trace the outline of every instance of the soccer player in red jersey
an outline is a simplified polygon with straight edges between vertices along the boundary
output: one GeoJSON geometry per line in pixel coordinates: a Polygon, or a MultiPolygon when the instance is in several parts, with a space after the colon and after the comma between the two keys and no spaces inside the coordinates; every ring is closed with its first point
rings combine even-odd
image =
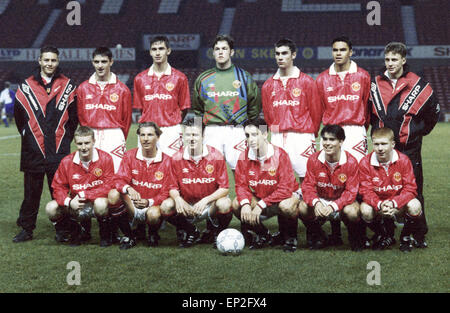
{"type": "MultiPolygon", "coordinates": [[[[395,227],[394,220],[403,216],[405,220],[404,226],[400,235],[400,250],[406,252],[411,251],[413,244],[411,235],[419,242],[424,242],[425,230],[423,225],[424,220],[420,218],[422,214],[421,204],[417,198],[417,187],[411,162],[407,156],[395,149],[394,131],[385,127],[374,130],[372,134],[373,152],[362,159],[359,165],[360,185],[360,193],[364,199],[361,205],[361,217],[375,233],[373,247],[375,249],[385,249],[395,243],[394,234],[395,227]],[[380,224],[383,219],[383,225],[380,224]]],[[[425,248],[426,244],[417,247],[425,248]]]]}
{"type": "Polygon", "coordinates": [[[138,74],[134,80],[134,108],[140,109],[143,113],[138,123],[153,121],[161,128],[162,133],[159,144],[163,152],[171,156],[178,151],[182,144],[181,135],[182,133],[180,124],[191,105],[188,81],[186,75],[172,67],[168,62],[168,58],[171,53],[168,37],[163,36],[155,36],[150,43],[150,54],[153,60],[152,66],[138,74]]]}
{"type": "Polygon", "coordinates": [[[343,128],[338,125],[327,125],[320,131],[323,144],[323,149],[310,157],[307,166],[308,170],[302,184],[303,200],[299,205],[299,214],[307,229],[307,243],[310,249],[319,249],[325,247],[327,243],[327,237],[321,228],[321,224],[327,220],[341,219],[347,227],[349,236],[349,241],[353,251],[361,251],[365,245],[361,235],[359,205],[356,199],[359,185],[358,180],[358,161],[349,153],[341,148],[346,137],[343,128]]]}
{"type": "Polygon", "coordinates": [[[118,77],[110,70],[114,62],[110,49],[105,47],[100,47],[95,49],[92,55],[92,63],[96,72],[91,77],[80,85],[77,90],[77,99],[78,113],[80,125],[87,126],[93,129],[95,134],[95,147],[107,152],[111,155],[114,161],[115,172],[117,172],[125,150],[125,145],[128,133],[131,123],[132,105],[131,100],[131,93],[128,87],[118,79],[118,77]]]}
{"type": "MultiPolygon", "coordinates": [[[[157,147],[157,142],[160,137],[162,132],[158,125],[153,122],[145,122],[139,124],[137,131],[141,146],[130,150],[126,152],[116,176],[115,183],[115,189],[110,192],[109,197],[111,202],[115,204],[121,199],[125,202],[129,215],[130,223],[133,229],[139,224],[148,224],[148,246],[157,246],[159,238],[158,231],[162,223],[161,214],[161,210],[168,210],[165,206],[172,207],[173,205],[172,201],[165,201],[169,196],[169,187],[171,184],[171,179],[170,157],[157,147]]],[[[121,249],[126,249],[131,248],[136,245],[136,239],[130,235],[122,241],[121,249]]]]}
{"type": "MultiPolygon", "coordinates": [[[[341,36],[333,39],[332,44],[332,56],[334,61],[328,69],[319,74],[316,80],[316,84],[324,110],[322,121],[323,125],[335,124],[339,125],[345,130],[345,139],[342,148],[350,153],[359,161],[368,153],[367,140],[367,130],[369,123],[369,116],[368,101],[370,93],[370,74],[351,60],[352,52],[352,44],[349,38],[345,36],[341,36]]],[[[340,221],[330,221],[332,232],[328,239],[328,244],[337,246],[343,244],[341,237],[340,221]]]]}
{"type": "Polygon", "coordinates": [[[271,143],[284,149],[288,154],[292,164],[293,168],[299,177],[301,182],[305,176],[307,159],[315,152],[315,136],[319,130],[323,110],[314,80],[293,64],[296,57],[297,49],[295,44],[292,40],[285,38],[278,41],[275,45],[275,57],[278,67],[276,74],[267,80],[264,84],[261,91],[262,95],[262,105],[264,116],[271,130],[271,143]]]}
{"type": "Polygon", "coordinates": [[[241,230],[250,248],[259,248],[271,243],[272,238],[268,229],[263,225],[262,221],[277,214],[280,232],[277,241],[282,244],[284,251],[294,252],[297,247],[298,206],[299,196],[295,193],[299,187],[295,177],[289,157],[283,149],[269,143],[267,139],[268,133],[267,124],[262,118],[246,121],[244,129],[247,140],[247,149],[240,156],[236,166],[235,179],[236,197],[233,201],[232,205],[234,213],[241,221],[241,230]],[[255,232],[257,237],[253,237],[250,231],[255,232]]]}
{"type": "Polygon", "coordinates": [[[55,174],[52,184],[54,200],[50,201],[46,206],[46,212],[50,219],[53,223],[57,232],[56,241],[65,241],[69,238],[58,237],[58,230],[72,229],[70,241],[72,245],[79,245],[81,240],[86,240],[90,239],[90,234],[81,232],[81,228],[76,220],[81,221],[96,216],[99,224],[100,240],[100,246],[105,247],[111,245],[108,218],[108,193],[112,187],[110,183],[114,176],[114,168],[112,157],[107,153],[94,147],[95,141],[93,130],[85,126],[80,126],[75,132],[74,137],[74,141],[77,147],[77,151],[70,154],[62,160],[55,174]]]}
{"type": "Polygon", "coordinates": [[[170,194],[175,203],[175,207],[169,214],[177,213],[182,214],[190,218],[193,223],[206,219],[207,229],[201,234],[200,243],[214,243],[217,236],[221,231],[227,228],[232,218],[231,201],[228,196],[229,188],[229,182],[226,163],[224,157],[219,151],[203,142],[203,130],[202,119],[199,117],[191,117],[182,123],[184,148],[175,154],[172,159],[172,167],[175,185],[171,187],[170,194]]]}

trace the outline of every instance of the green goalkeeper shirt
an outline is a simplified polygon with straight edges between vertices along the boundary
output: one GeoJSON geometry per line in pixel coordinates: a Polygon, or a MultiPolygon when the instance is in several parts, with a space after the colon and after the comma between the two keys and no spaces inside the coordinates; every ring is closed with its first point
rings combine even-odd
{"type": "Polygon", "coordinates": [[[194,84],[193,101],[192,106],[196,115],[202,117],[204,125],[241,125],[248,119],[252,119],[257,118],[261,110],[261,99],[258,87],[248,72],[234,65],[224,71],[215,67],[206,71],[199,75],[194,84]]]}

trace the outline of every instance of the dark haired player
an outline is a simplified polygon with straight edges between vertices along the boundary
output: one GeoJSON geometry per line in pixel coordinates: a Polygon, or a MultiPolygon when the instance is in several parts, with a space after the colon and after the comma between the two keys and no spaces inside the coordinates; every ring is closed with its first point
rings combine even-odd
{"type": "MultiPolygon", "coordinates": [[[[334,124],[339,125],[345,130],[345,138],[342,148],[351,153],[358,161],[368,153],[367,140],[367,129],[369,125],[369,115],[368,102],[370,91],[370,77],[369,73],[357,65],[351,58],[353,53],[352,44],[349,38],[345,36],[342,36],[332,39],[332,56],[334,61],[328,69],[319,74],[316,80],[317,87],[324,110],[322,121],[324,125],[334,124]]],[[[342,244],[340,225],[340,221],[330,221],[332,229],[332,233],[329,237],[328,244],[337,246],[342,244]]]]}
{"type": "Polygon", "coordinates": [[[353,251],[361,251],[364,247],[364,239],[361,235],[359,205],[356,199],[359,185],[358,180],[358,162],[349,152],[341,149],[346,136],[343,128],[338,125],[326,125],[321,132],[323,146],[322,150],[312,155],[308,160],[306,176],[302,184],[303,200],[299,205],[299,214],[307,229],[307,243],[310,249],[321,249],[327,245],[327,237],[321,228],[321,224],[327,220],[342,220],[347,227],[351,247],[353,251]]]}
{"type": "Polygon", "coordinates": [[[203,123],[206,127],[204,134],[204,143],[214,147],[222,154],[233,171],[240,154],[245,149],[245,136],[242,126],[245,121],[258,117],[261,109],[261,101],[258,86],[247,71],[233,64],[231,58],[234,54],[234,41],[229,35],[217,35],[212,46],[215,63],[215,67],[205,71],[199,75],[194,84],[193,107],[195,114],[203,118],[203,123]]]}
{"type": "Polygon", "coordinates": [[[144,70],[135,77],[134,82],[134,108],[141,110],[142,114],[139,120],[139,123],[154,121],[161,128],[162,134],[158,144],[161,148],[163,152],[170,156],[177,152],[181,146],[181,135],[182,133],[180,124],[191,105],[188,80],[185,74],[170,66],[168,59],[171,53],[169,41],[166,36],[156,36],[151,40],[149,49],[153,62],[149,69],[144,70]]]}
{"type": "Polygon", "coordinates": [[[299,187],[294,174],[288,154],[280,147],[270,144],[267,139],[268,133],[267,123],[263,119],[259,118],[245,123],[245,134],[248,146],[246,150],[242,152],[237,163],[235,179],[236,197],[233,201],[232,205],[234,213],[241,221],[241,230],[249,248],[261,248],[268,244],[273,244],[269,230],[263,225],[262,221],[273,216],[277,215],[279,227],[279,235],[276,244],[282,244],[284,252],[296,252],[297,244],[298,211],[297,207],[299,199],[296,193],[299,187]]]}
{"type": "MultiPolygon", "coordinates": [[[[440,107],[436,97],[429,83],[414,73],[410,72],[406,60],[407,48],[403,43],[392,42],[386,45],[384,53],[385,67],[380,75],[375,77],[371,84],[371,124],[373,130],[382,127],[388,127],[393,130],[396,149],[408,156],[412,163],[417,185],[417,197],[421,203],[423,212],[421,216],[425,234],[428,230],[424,209],[422,159],[421,154],[422,138],[430,133],[439,119],[440,107]]],[[[415,245],[419,247],[427,247],[424,236],[419,242],[415,237],[415,245]]]]}
{"type": "Polygon", "coordinates": [[[56,47],[47,46],[40,49],[39,67],[32,75],[19,85],[14,106],[14,115],[17,128],[21,136],[21,151],[20,170],[24,172],[24,197],[16,224],[23,229],[14,237],[13,242],[20,242],[31,240],[36,223],[43,187],[44,178],[46,174],[50,193],[53,194],[52,183],[53,177],[61,160],[70,153],[70,145],[78,123],[77,110],[75,99],[75,91],[76,87],[72,81],[61,73],[59,67],[59,51],[56,47]]]}

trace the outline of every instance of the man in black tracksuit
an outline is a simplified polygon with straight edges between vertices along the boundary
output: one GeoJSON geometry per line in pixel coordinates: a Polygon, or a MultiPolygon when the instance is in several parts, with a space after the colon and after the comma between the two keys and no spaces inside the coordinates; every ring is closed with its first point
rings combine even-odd
{"type": "MultiPolygon", "coordinates": [[[[372,130],[383,127],[391,128],[394,132],[395,138],[395,148],[408,156],[412,163],[417,185],[418,198],[424,208],[423,185],[422,156],[421,158],[422,137],[431,132],[439,119],[440,109],[437,99],[429,83],[414,73],[409,71],[406,62],[406,47],[403,43],[391,42],[385,48],[385,68],[382,74],[375,77],[371,84],[371,120],[372,130]]],[[[417,247],[426,247],[425,236],[428,229],[425,218],[424,209],[420,225],[411,230],[417,247]]]]}
{"type": "Polygon", "coordinates": [[[14,107],[14,115],[17,128],[21,136],[21,155],[20,170],[24,172],[24,197],[16,224],[23,229],[14,237],[13,242],[21,242],[32,239],[32,234],[35,227],[43,188],[44,176],[47,175],[47,180],[51,195],[52,193],[51,183],[54,175],[62,158],[70,153],[70,146],[74,132],[78,124],[77,109],[75,99],[75,91],[76,87],[72,81],[61,73],[58,68],[59,62],[59,50],[54,47],[42,47],[40,53],[38,69],[20,85],[17,91],[14,107]]]}

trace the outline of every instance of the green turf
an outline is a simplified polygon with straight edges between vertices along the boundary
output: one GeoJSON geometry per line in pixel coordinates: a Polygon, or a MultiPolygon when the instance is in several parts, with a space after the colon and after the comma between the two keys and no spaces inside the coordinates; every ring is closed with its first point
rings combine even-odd
{"type": "MultiPolygon", "coordinates": [[[[75,248],[55,243],[54,231],[44,212],[44,205],[50,198],[46,186],[41,202],[41,206],[33,241],[17,244],[12,243],[12,239],[19,229],[15,224],[23,193],[23,175],[19,171],[20,137],[4,138],[18,134],[13,124],[10,128],[0,127],[0,155],[2,191],[0,197],[2,212],[0,219],[0,292],[211,292],[215,293],[230,292],[262,292],[266,293],[293,292],[449,292],[449,201],[448,166],[450,124],[439,123],[429,136],[425,138],[423,147],[426,209],[430,231],[427,237],[430,248],[422,250],[414,250],[409,254],[400,253],[398,245],[387,251],[364,251],[360,253],[350,252],[347,239],[343,247],[314,251],[306,250],[304,225],[299,226],[300,247],[294,254],[288,254],[276,248],[253,251],[245,249],[240,256],[222,256],[209,245],[197,245],[190,249],[179,249],[176,245],[174,228],[169,225],[161,233],[161,247],[149,248],[142,243],[129,251],[122,251],[116,246],[100,249],[97,224],[93,221],[93,239],[87,244],[75,248]],[[65,280],[70,271],[66,267],[71,260],[81,264],[81,286],[69,286],[65,280]],[[369,272],[367,265],[372,260],[381,264],[381,285],[368,286],[366,279],[369,272]]],[[[134,134],[137,125],[133,125],[128,142],[128,148],[134,147],[137,139],[134,134]]],[[[272,231],[277,231],[276,219],[271,219],[266,223],[272,231]]],[[[238,228],[238,221],[234,217],[230,226],[238,228]]],[[[327,223],[325,230],[330,231],[327,223]]]]}

